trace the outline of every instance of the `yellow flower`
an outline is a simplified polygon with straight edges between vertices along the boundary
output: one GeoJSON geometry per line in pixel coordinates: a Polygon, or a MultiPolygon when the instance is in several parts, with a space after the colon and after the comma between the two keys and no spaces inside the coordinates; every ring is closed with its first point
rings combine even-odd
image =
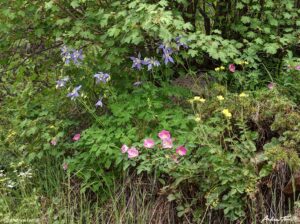
{"type": "Polygon", "coordinates": [[[201,117],[198,115],[197,115],[194,120],[197,122],[200,122],[201,121],[201,117]]]}
{"type": "Polygon", "coordinates": [[[229,111],[228,109],[223,109],[222,112],[225,117],[230,118],[232,117],[232,115],[229,111]]]}
{"type": "Polygon", "coordinates": [[[246,94],[242,92],[243,93],[239,94],[239,97],[243,98],[244,97],[248,97],[248,94],[246,94]]]}
{"type": "Polygon", "coordinates": [[[193,100],[194,101],[204,103],[205,101],[206,100],[198,96],[195,96],[193,100]]]}
{"type": "Polygon", "coordinates": [[[215,69],[216,72],[220,71],[220,68],[218,67],[216,68],[215,69]]]}
{"type": "Polygon", "coordinates": [[[225,67],[224,66],[220,66],[221,71],[222,70],[225,70],[225,67]]]}
{"type": "Polygon", "coordinates": [[[244,61],[244,64],[246,65],[250,64],[246,61],[244,61]]]}
{"type": "Polygon", "coordinates": [[[225,98],[221,95],[217,96],[217,98],[219,101],[223,101],[224,99],[225,98]]]}

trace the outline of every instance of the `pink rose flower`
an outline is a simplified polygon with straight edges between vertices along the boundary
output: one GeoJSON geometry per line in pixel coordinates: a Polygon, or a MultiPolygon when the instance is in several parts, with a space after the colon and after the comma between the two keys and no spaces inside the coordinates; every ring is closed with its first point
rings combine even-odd
{"type": "Polygon", "coordinates": [[[127,145],[123,144],[121,148],[121,152],[124,153],[126,153],[128,150],[129,149],[127,145]]]}
{"type": "Polygon", "coordinates": [[[144,147],[147,148],[153,148],[155,144],[154,140],[149,138],[147,139],[145,139],[144,142],[144,147]]]}
{"type": "Polygon", "coordinates": [[[53,138],[50,143],[51,145],[56,146],[57,144],[57,140],[54,138],[53,138]]]}
{"type": "Polygon", "coordinates": [[[136,148],[132,147],[133,148],[129,148],[127,152],[128,154],[128,158],[133,158],[138,157],[139,153],[139,152],[136,148]]]}
{"type": "Polygon", "coordinates": [[[229,67],[229,71],[233,73],[234,73],[236,68],[234,64],[230,64],[229,67]]]}
{"type": "Polygon", "coordinates": [[[176,149],[176,153],[180,155],[181,156],[182,156],[186,155],[187,151],[187,150],[184,146],[180,146],[176,149]]]}
{"type": "Polygon", "coordinates": [[[170,132],[165,130],[161,130],[163,131],[159,132],[158,136],[161,140],[170,139],[171,137],[170,132]]]}
{"type": "Polygon", "coordinates": [[[164,149],[169,148],[169,149],[173,147],[173,143],[171,138],[167,139],[164,139],[162,143],[162,146],[164,149]]]}
{"type": "Polygon", "coordinates": [[[296,65],[298,66],[295,66],[295,70],[296,70],[300,71],[300,65],[296,65]]]}
{"type": "Polygon", "coordinates": [[[75,134],[73,138],[72,137],[73,141],[78,141],[80,139],[81,135],[79,134],[75,134]]]}

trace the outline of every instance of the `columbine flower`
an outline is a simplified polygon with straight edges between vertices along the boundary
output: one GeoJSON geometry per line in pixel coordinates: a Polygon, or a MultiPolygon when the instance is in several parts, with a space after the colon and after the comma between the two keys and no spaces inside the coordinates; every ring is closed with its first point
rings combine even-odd
{"type": "Polygon", "coordinates": [[[139,152],[136,148],[132,147],[133,148],[129,148],[127,152],[128,154],[128,158],[133,158],[138,157],[139,153],[139,152]]]}
{"type": "Polygon", "coordinates": [[[229,111],[228,109],[223,109],[222,112],[225,117],[230,118],[232,117],[232,115],[229,111]]]}
{"type": "Polygon", "coordinates": [[[158,136],[161,140],[170,139],[171,137],[170,132],[165,130],[161,130],[163,131],[159,132],[158,136]]]}
{"type": "Polygon", "coordinates": [[[81,135],[78,133],[77,135],[76,133],[72,139],[74,141],[78,141],[80,139],[81,135]]]}
{"type": "Polygon", "coordinates": [[[298,66],[295,66],[295,70],[296,70],[300,71],[300,65],[296,65],[298,66]]]}
{"type": "Polygon", "coordinates": [[[74,63],[74,64],[78,65],[76,64],[80,64],[80,60],[84,59],[83,58],[82,49],[78,50],[74,50],[71,56],[74,63]]]}
{"type": "Polygon", "coordinates": [[[98,106],[103,107],[102,97],[100,98],[99,99],[95,105],[96,107],[100,107],[98,106]]]}
{"type": "Polygon", "coordinates": [[[176,153],[181,156],[182,156],[186,155],[187,151],[187,150],[184,146],[180,146],[176,149],[176,153]]]}
{"type": "Polygon", "coordinates": [[[123,144],[121,148],[121,152],[124,153],[126,153],[128,151],[129,147],[127,145],[123,144]]]}
{"type": "Polygon", "coordinates": [[[96,73],[94,76],[94,77],[96,80],[96,84],[101,83],[99,82],[107,83],[109,81],[110,77],[111,76],[107,73],[99,72],[100,73],[96,73]]]}
{"type": "Polygon", "coordinates": [[[236,68],[234,64],[230,64],[229,67],[229,71],[233,73],[234,73],[236,68]]]}
{"type": "Polygon", "coordinates": [[[217,98],[219,101],[223,101],[224,99],[225,98],[221,95],[217,96],[217,98]]]}
{"type": "Polygon", "coordinates": [[[50,142],[51,145],[56,146],[57,145],[57,141],[54,137],[50,142]]]}
{"type": "Polygon", "coordinates": [[[72,98],[70,99],[73,100],[78,97],[79,97],[79,93],[77,92],[81,89],[81,85],[80,85],[76,87],[75,88],[71,93],[67,94],[67,98],[68,97],[72,98]]]}
{"type": "Polygon", "coordinates": [[[141,70],[142,68],[143,60],[141,59],[141,55],[139,52],[138,57],[130,57],[130,58],[133,62],[132,68],[137,68],[135,69],[141,70]]]}
{"type": "Polygon", "coordinates": [[[180,39],[183,37],[180,36],[178,37],[177,38],[176,36],[175,41],[178,49],[178,51],[181,46],[186,49],[188,49],[188,45],[180,41],[180,39]]]}
{"type": "Polygon", "coordinates": [[[173,147],[173,142],[171,138],[167,138],[169,139],[164,139],[162,142],[162,147],[166,149],[166,148],[170,148],[169,149],[173,147]]]}
{"type": "Polygon", "coordinates": [[[64,162],[62,166],[62,167],[65,172],[68,168],[68,163],[64,162]]]}
{"type": "Polygon", "coordinates": [[[149,138],[147,139],[145,139],[144,142],[144,147],[147,148],[153,148],[155,144],[154,140],[149,138]]]}
{"type": "Polygon", "coordinates": [[[144,58],[143,62],[141,63],[148,66],[148,71],[153,69],[153,67],[157,67],[160,66],[160,62],[154,58],[144,58]]]}
{"type": "Polygon", "coordinates": [[[249,95],[242,92],[243,93],[239,94],[239,97],[243,98],[244,97],[248,97],[249,95]]]}
{"type": "Polygon", "coordinates": [[[173,50],[170,48],[164,48],[163,51],[163,56],[165,65],[167,65],[169,62],[174,63],[174,61],[172,57],[171,56],[172,52],[173,54],[173,50]]]}
{"type": "Polygon", "coordinates": [[[56,81],[56,88],[60,88],[64,87],[69,79],[69,77],[64,77],[63,79],[59,80],[56,81]]]}
{"type": "Polygon", "coordinates": [[[268,84],[267,87],[271,90],[273,90],[275,88],[276,84],[272,82],[268,84]]]}
{"type": "Polygon", "coordinates": [[[193,101],[198,102],[204,103],[206,100],[205,99],[198,96],[195,96],[193,99],[193,101]]]}

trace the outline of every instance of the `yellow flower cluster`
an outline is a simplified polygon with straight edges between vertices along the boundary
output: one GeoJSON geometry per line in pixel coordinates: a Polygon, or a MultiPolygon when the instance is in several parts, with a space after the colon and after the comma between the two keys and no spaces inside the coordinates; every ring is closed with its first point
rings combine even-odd
{"type": "Polygon", "coordinates": [[[232,115],[229,111],[228,109],[223,109],[222,112],[225,117],[230,118],[232,117],[232,115]]]}
{"type": "Polygon", "coordinates": [[[244,97],[248,97],[249,95],[242,92],[242,93],[239,94],[239,97],[243,98],[244,97]]]}
{"type": "Polygon", "coordinates": [[[205,103],[203,102],[207,101],[205,99],[198,96],[193,97],[195,98],[189,100],[190,103],[197,102],[205,103]]]}
{"type": "Polygon", "coordinates": [[[238,61],[237,64],[242,65],[246,65],[250,64],[246,61],[240,60],[242,61],[238,61]]]}
{"type": "Polygon", "coordinates": [[[221,67],[217,67],[216,66],[215,71],[219,72],[217,71],[221,71],[225,70],[225,67],[224,66],[219,66],[221,67]]]}
{"type": "Polygon", "coordinates": [[[217,98],[219,101],[223,101],[224,99],[225,98],[221,95],[218,95],[217,98]]]}

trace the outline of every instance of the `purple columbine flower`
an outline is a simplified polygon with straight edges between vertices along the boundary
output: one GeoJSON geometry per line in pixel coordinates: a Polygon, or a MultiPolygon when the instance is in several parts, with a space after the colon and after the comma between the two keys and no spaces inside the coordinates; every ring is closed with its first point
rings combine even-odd
{"type": "Polygon", "coordinates": [[[160,62],[154,58],[145,58],[144,57],[143,64],[148,66],[148,71],[153,69],[153,67],[157,67],[160,66],[160,62]]]}
{"type": "Polygon", "coordinates": [[[167,65],[169,62],[174,63],[174,61],[172,57],[171,56],[172,52],[173,54],[173,50],[170,48],[164,48],[163,51],[163,56],[165,65],[167,65]]]}
{"type": "Polygon", "coordinates": [[[69,81],[69,77],[64,77],[63,79],[59,80],[56,81],[56,88],[61,88],[65,86],[67,81],[69,81]]]}
{"type": "Polygon", "coordinates": [[[188,45],[180,41],[182,37],[180,36],[179,36],[175,38],[175,41],[178,49],[178,51],[180,47],[182,47],[186,49],[190,48],[188,46],[188,45]]]}
{"type": "Polygon", "coordinates": [[[102,97],[101,96],[95,105],[96,107],[100,107],[98,106],[103,107],[102,97]]]}
{"type": "Polygon", "coordinates": [[[72,92],[67,94],[68,95],[66,96],[71,98],[71,100],[75,100],[78,96],[79,98],[79,93],[77,92],[81,89],[81,85],[80,85],[76,87],[75,88],[72,92]]]}
{"type": "Polygon", "coordinates": [[[108,73],[98,72],[100,73],[96,73],[94,76],[94,77],[96,80],[96,84],[99,84],[100,82],[107,83],[110,78],[110,75],[108,73]]]}
{"type": "Polygon", "coordinates": [[[78,65],[76,64],[80,64],[80,62],[83,58],[82,49],[78,50],[74,50],[72,54],[72,59],[74,63],[74,64],[78,65]]]}
{"type": "Polygon", "coordinates": [[[142,68],[143,60],[141,59],[141,55],[139,52],[138,57],[130,57],[130,58],[133,62],[132,68],[137,68],[135,69],[141,70],[142,68]]]}

